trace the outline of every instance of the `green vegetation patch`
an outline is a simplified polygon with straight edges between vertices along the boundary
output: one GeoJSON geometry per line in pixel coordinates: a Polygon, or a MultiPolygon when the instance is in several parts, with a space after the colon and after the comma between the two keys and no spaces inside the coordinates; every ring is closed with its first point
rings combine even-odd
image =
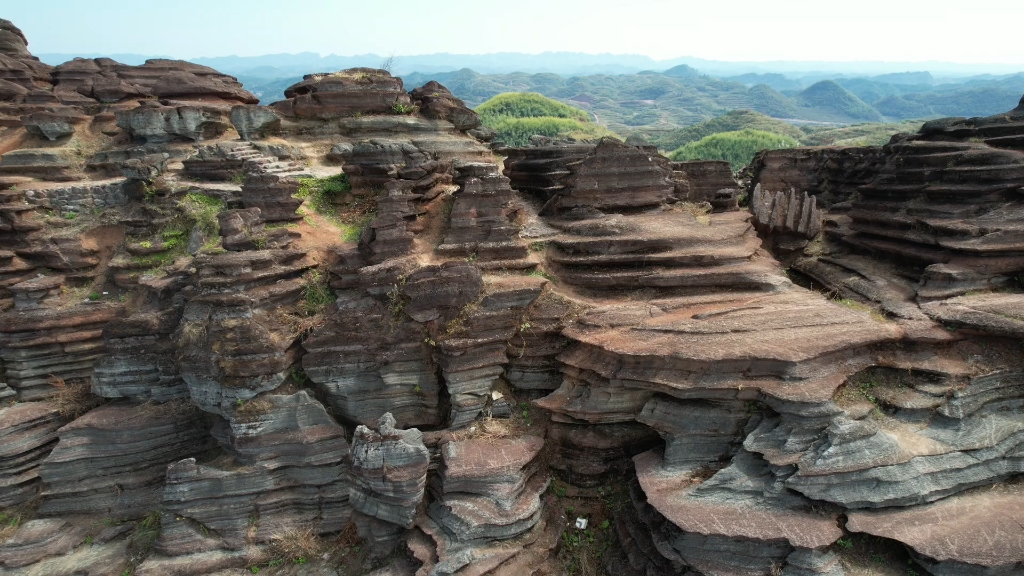
{"type": "Polygon", "coordinates": [[[692,142],[696,142],[708,136],[719,133],[732,132],[748,129],[784,135],[799,141],[803,141],[804,131],[784,121],[750,110],[735,110],[726,114],[698,124],[684,128],[673,130],[660,134],[652,135],[651,141],[661,149],[666,150],[674,150],[692,142]]]}
{"type": "Polygon", "coordinates": [[[583,122],[590,122],[590,116],[586,111],[557,101],[537,93],[512,92],[497,95],[480,105],[476,110],[484,124],[491,125],[501,120],[511,118],[538,118],[543,117],[568,119],[583,122]]]}
{"type": "Polygon", "coordinates": [[[479,106],[477,110],[481,117],[483,124],[492,128],[497,132],[497,139],[511,146],[527,146],[531,137],[536,135],[557,138],[573,138],[583,140],[594,140],[606,136],[615,136],[608,129],[591,121],[589,114],[585,111],[535,93],[507,93],[497,95],[479,106]]]}
{"type": "Polygon", "coordinates": [[[224,202],[218,198],[196,193],[189,193],[178,204],[184,215],[194,226],[198,226],[208,236],[215,236],[219,234],[219,228],[218,213],[225,208],[224,202]]]}
{"type": "Polygon", "coordinates": [[[342,240],[346,242],[357,242],[363,230],[375,217],[375,194],[347,197],[345,196],[353,190],[346,174],[339,174],[330,177],[301,179],[295,198],[306,200],[310,209],[342,230],[342,240]]]}
{"type": "Polygon", "coordinates": [[[530,142],[530,138],[536,135],[557,138],[573,138],[581,140],[595,140],[605,136],[613,135],[605,128],[596,124],[561,118],[543,117],[545,118],[509,118],[501,121],[491,126],[497,133],[497,139],[511,146],[527,146],[530,142]]]}
{"type": "Polygon", "coordinates": [[[720,133],[711,135],[681,147],[668,156],[675,161],[698,160],[724,160],[730,162],[734,171],[738,171],[750,163],[756,153],[766,149],[796,148],[799,144],[793,137],[756,130],[747,129],[739,131],[720,133]]]}

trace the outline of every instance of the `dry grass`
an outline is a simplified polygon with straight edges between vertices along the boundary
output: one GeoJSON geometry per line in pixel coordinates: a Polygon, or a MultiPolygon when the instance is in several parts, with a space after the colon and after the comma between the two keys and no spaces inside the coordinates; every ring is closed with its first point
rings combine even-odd
{"type": "Polygon", "coordinates": [[[186,347],[201,345],[205,341],[207,334],[206,324],[202,322],[187,322],[181,326],[180,332],[179,344],[186,347]]]}
{"type": "Polygon", "coordinates": [[[271,541],[269,553],[274,557],[294,562],[316,558],[320,556],[327,548],[326,544],[313,527],[301,528],[296,527],[288,529],[271,537],[271,541]]]}
{"type": "Polygon", "coordinates": [[[706,202],[695,203],[691,202],[681,202],[668,206],[669,211],[686,213],[694,217],[697,222],[703,225],[708,226],[711,222],[710,215],[713,209],[710,203],[706,202]]]}
{"type": "Polygon", "coordinates": [[[190,399],[180,398],[163,403],[158,403],[153,401],[149,401],[139,406],[139,413],[145,416],[164,415],[168,415],[181,418],[195,414],[200,410],[190,399]]]}
{"type": "Polygon", "coordinates": [[[101,404],[103,400],[91,393],[91,382],[87,380],[81,381],[67,381],[55,375],[50,375],[49,383],[54,389],[51,399],[56,403],[60,415],[70,420],[78,417],[101,404]]]}
{"type": "Polygon", "coordinates": [[[273,409],[273,404],[265,398],[258,398],[252,400],[243,402],[236,407],[235,414],[237,420],[241,422],[252,422],[257,420],[262,416],[267,414],[273,409]]]}

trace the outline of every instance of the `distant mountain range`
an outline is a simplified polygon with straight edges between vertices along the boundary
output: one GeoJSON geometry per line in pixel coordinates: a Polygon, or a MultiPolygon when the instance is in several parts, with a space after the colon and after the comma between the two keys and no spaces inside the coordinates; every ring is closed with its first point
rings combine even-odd
{"type": "MultiPolygon", "coordinates": [[[[393,70],[397,74],[442,72],[469,68],[481,73],[496,74],[517,72],[534,73],[552,73],[562,75],[625,74],[647,71],[665,71],[680,65],[686,65],[712,76],[737,76],[745,74],[781,74],[791,78],[826,76],[902,75],[909,71],[927,70],[938,77],[961,77],[982,74],[1004,75],[1022,71],[1024,65],[990,64],[965,64],[942,62],[836,62],[814,61],[736,62],[719,61],[688,57],[660,60],[641,55],[621,54],[589,54],[573,52],[548,52],[537,54],[507,52],[487,54],[462,54],[396,55],[393,70]]],[[[390,56],[373,54],[342,56],[305,52],[296,54],[275,54],[256,56],[233,56],[194,58],[189,61],[209,66],[228,74],[277,78],[363,66],[377,67],[390,56]]],[[[150,58],[159,57],[134,54],[87,54],[52,53],[36,55],[48,64],[58,64],[76,57],[110,57],[128,64],[141,63],[150,58]]]]}
{"type": "MultiPolygon", "coordinates": [[[[1024,92],[1024,67],[943,63],[825,62],[725,62],[687,58],[656,61],[646,56],[550,52],[541,54],[503,53],[479,55],[439,54],[395,57],[391,69],[410,89],[431,80],[438,80],[473,107],[503,92],[537,92],[587,110],[601,124],[620,134],[641,134],[657,142],[672,143],[678,130],[735,110],[750,110],[798,125],[846,125],[869,122],[897,122],[946,116],[986,116],[1014,108],[1024,92]]],[[[306,74],[364,66],[379,68],[388,58],[380,55],[326,56],[311,53],[234,57],[195,58],[190,61],[234,75],[265,104],[282,98],[285,89],[306,74]]],[[[41,54],[42,61],[56,65],[75,56],[98,57],[94,54],[41,54]]],[[[114,59],[134,65],[149,58],[139,54],[115,54],[114,59]]]]}

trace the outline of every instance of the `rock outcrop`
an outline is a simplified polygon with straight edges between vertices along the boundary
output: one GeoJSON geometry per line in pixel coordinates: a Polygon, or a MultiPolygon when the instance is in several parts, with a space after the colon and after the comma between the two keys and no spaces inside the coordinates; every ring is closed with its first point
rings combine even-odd
{"type": "Polygon", "coordinates": [[[397,545],[404,530],[413,527],[417,510],[425,493],[429,454],[423,443],[423,434],[415,428],[406,430],[398,429],[394,418],[387,412],[378,422],[376,432],[362,425],[357,428],[353,439],[352,482],[349,499],[356,514],[355,519],[361,536],[369,541],[377,552],[381,553],[397,545]]]}
{"type": "Polygon", "coordinates": [[[57,431],[65,422],[55,404],[47,402],[33,402],[13,405],[0,409],[0,489],[0,508],[15,508],[35,499],[41,487],[39,465],[53,448],[57,440],[57,431]]]}
{"type": "Polygon", "coordinates": [[[197,409],[185,403],[176,403],[173,407],[161,406],[143,407],[126,403],[111,403],[95,409],[60,429],[58,433],[60,440],[40,466],[39,475],[45,485],[39,512],[48,516],[92,514],[121,518],[139,518],[159,507],[167,465],[184,457],[200,454],[209,448],[212,443],[197,409]]]}

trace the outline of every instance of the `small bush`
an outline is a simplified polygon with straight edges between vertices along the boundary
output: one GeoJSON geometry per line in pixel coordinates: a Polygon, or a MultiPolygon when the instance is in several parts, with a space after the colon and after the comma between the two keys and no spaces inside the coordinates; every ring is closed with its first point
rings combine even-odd
{"type": "Polygon", "coordinates": [[[404,104],[396,100],[392,105],[392,113],[399,115],[405,115],[413,113],[417,109],[413,106],[404,104]]]}

